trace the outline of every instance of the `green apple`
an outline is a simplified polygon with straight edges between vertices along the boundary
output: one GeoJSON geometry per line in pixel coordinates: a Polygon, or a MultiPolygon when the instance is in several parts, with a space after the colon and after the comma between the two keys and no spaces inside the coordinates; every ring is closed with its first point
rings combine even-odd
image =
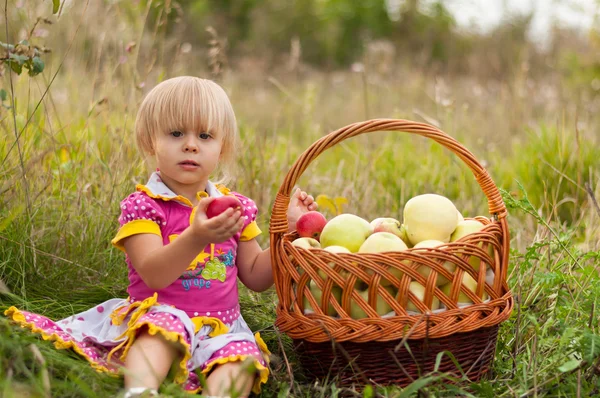
{"type": "MultiPolygon", "coordinates": [[[[351,252],[346,248],[342,246],[338,246],[334,245],[335,246],[329,246],[325,248],[324,249],[324,250],[329,252],[338,254],[343,253],[350,254],[351,252]]],[[[324,271],[320,270],[318,272],[320,276],[324,279],[328,276],[326,274],[324,271]]],[[[345,277],[348,273],[348,272],[342,269],[341,271],[340,269],[340,275],[344,276],[345,277]]],[[[330,268],[334,268],[335,264],[334,262],[329,262],[328,265],[330,268]]]]}
{"type": "Polygon", "coordinates": [[[469,234],[477,232],[484,228],[484,224],[477,220],[472,219],[468,219],[462,221],[458,223],[454,231],[452,232],[450,240],[452,242],[456,241],[469,234]]]}
{"type": "MultiPolygon", "coordinates": [[[[459,293],[457,303],[460,304],[473,304],[473,301],[461,290],[465,288],[470,290],[476,294],[477,285],[477,281],[468,274],[464,272],[462,280],[462,287],[459,293]]],[[[440,288],[443,293],[450,297],[450,293],[452,288],[452,283],[448,283],[440,288]]],[[[488,296],[484,290],[483,293],[480,297],[483,301],[488,299],[488,296]]]]}
{"type": "MultiPolygon", "coordinates": [[[[392,308],[388,302],[379,294],[378,294],[376,298],[376,302],[375,311],[381,316],[385,315],[392,311],[392,308]]],[[[353,298],[351,301],[350,315],[352,319],[360,319],[368,317],[367,313],[360,307],[353,298]]],[[[369,292],[369,288],[363,290],[355,289],[358,294],[368,303],[369,292]]],[[[392,286],[387,286],[383,288],[393,297],[395,296],[395,290],[392,286]]]]}
{"type": "MultiPolygon", "coordinates": [[[[377,253],[408,250],[408,248],[402,239],[392,233],[386,232],[375,232],[366,239],[359,249],[358,253],[377,253]]],[[[393,268],[389,268],[389,272],[397,278],[401,278],[403,273],[399,269],[393,268]]],[[[386,280],[382,280],[382,285],[388,285],[391,283],[386,280]]],[[[373,274],[373,270],[367,270],[368,274],[373,274]]]]}
{"type": "Polygon", "coordinates": [[[292,240],[292,245],[305,249],[320,248],[321,248],[321,246],[319,242],[315,239],[307,237],[296,238],[293,242],[292,240]]]}
{"type": "MultiPolygon", "coordinates": [[[[322,310],[322,291],[315,282],[311,280],[309,283],[309,289],[322,310]]],[[[332,288],[331,293],[332,295],[338,303],[341,303],[342,289],[341,287],[334,285],[332,288]]],[[[305,312],[310,311],[315,312],[308,299],[305,295],[304,298],[304,306],[305,312]]],[[[330,301],[327,307],[327,315],[334,316],[338,314],[330,301]]]]}
{"type": "MultiPolygon", "coordinates": [[[[452,233],[450,241],[454,242],[464,237],[481,230],[486,226],[478,220],[471,219],[467,219],[459,223],[456,228],[454,232],[452,233]]],[[[474,269],[478,271],[481,263],[480,258],[476,256],[472,256],[469,260],[469,262],[474,269]]],[[[494,259],[493,246],[488,244],[488,253],[491,258],[494,259]]],[[[483,243],[481,242],[478,246],[482,247],[483,243]]]]}
{"type": "MultiPolygon", "coordinates": [[[[413,247],[413,249],[420,249],[431,248],[439,246],[445,244],[444,242],[436,240],[426,240],[420,242],[413,247]]],[[[417,268],[417,272],[423,276],[426,280],[428,278],[431,272],[431,268],[430,267],[422,265],[417,268]]],[[[456,265],[447,261],[443,263],[443,267],[451,273],[455,273],[456,265]]],[[[445,284],[449,282],[447,278],[440,274],[438,274],[436,281],[436,286],[440,286],[445,284]]]]}
{"type": "MultiPolygon", "coordinates": [[[[425,297],[425,287],[416,281],[412,281],[409,286],[409,291],[414,295],[421,301],[423,301],[425,297]]],[[[411,311],[421,313],[421,312],[418,308],[412,301],[409,296],[406,308],[407,311],[411,311]]],[[[440,302],[438,298],[434,296],[432,302],[430,309],[432,311],[436,310],[440,308],[440,302]]]]}
{"type": "Polygon", "coordinates": [[[330,246],[342,246],[346,248],[352,253],[356,253],[365,240],[373,233],[373,227],[364,219],[353,214],[345,213],[332,218],[325,226],[321,233],[320,240],[322,248],[330,246]]]}
{"type": "Polygon", "coordinates": [[[443,196],[435,194],[422,194],[414,197],[408,200],[404,207],[403,213],[404,217],[404,223],[407,233],[408,238],[413,245],[425,240],[438,240],[444,242],[449,242],[450,236],[455,229],[458,223],[457,209],[449,199],[443,196]]]}

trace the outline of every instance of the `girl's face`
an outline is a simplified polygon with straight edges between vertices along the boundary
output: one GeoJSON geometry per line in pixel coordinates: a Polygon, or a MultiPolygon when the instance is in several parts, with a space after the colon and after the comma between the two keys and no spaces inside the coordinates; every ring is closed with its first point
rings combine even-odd
{"type": "Polygon", "coordinates": [[[159,132],[155,141],[155,156],[162,180],[177,194],[187,193],[194,194],[198,191],[204,189],[206,183],[218,164],[222,148],[222,139],[215,132],[192,131],[182,129],[159,132]]]}

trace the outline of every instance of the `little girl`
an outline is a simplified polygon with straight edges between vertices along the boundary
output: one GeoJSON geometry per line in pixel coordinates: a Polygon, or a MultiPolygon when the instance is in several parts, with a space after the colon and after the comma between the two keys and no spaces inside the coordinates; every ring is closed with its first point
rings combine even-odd
{"type": "MultiPolygon", "coordinates": [[[[162,82],[149,92],[139,110],[135,124],[135,133],[139,148],[158,168],[145,185],[136,185],[136,191],[121,201],[120,228],[111,243],[126,253],[129,283],[127,299],[112,299],[84,312],[56,322],[42,316],[11,307],[5,313],[22,326],[42,335],[44,339],[54,341],[57,348],[71,348],[87,359],[95,369],[108,372],[124,371],[126,397],[154,394],[170,371],[186,391],[197,392],[202,389],[199,374],[206,376],[204,393],[210,396],[248,396],[250,391],[259,392],[269,373],[267,366],[269,351],[257,332],[254,336],[240,314],[237,279],[254,291],[264,291],[273,285],[270,251],[261,249],[255,238],[261,233],[256,221],[257,207],[251,199],[208,180],[216,174],[227,176],[236,153],[238,138],[236,119],[230,102],[223,89],[213,82],[193,77],[178,77],[162,82]],[[210,219],[206,215],[207,205],[222,195],[233,195],[243,204],[240,210],[229,209],[210,219]]],[[[290,201],[287,221],[293,231],[300,214],[318,208],[312,197],[297,188],[290,201]]]]}

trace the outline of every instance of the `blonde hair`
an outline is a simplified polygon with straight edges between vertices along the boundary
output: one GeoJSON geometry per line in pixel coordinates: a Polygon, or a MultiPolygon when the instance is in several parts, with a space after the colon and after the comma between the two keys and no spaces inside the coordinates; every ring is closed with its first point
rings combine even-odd
{"type": "Polygon", "coordinates": [[[218,135],[222,140],[222,152],[217,170],[218,176],[218,182],[225,182],[233,176],[235,165],[235,155],[238,144],[238,135],[236,118],[230,101],[224,90],[213,81],[190,76],[182,76],[165,80],[153,88],[145,97],[138,111],[135,123],[135,133],[137,145],[141,152],[146,156],[153,155],[156,135],[169,130],[190,130],[198,132],[212,132],[218,135]]]}

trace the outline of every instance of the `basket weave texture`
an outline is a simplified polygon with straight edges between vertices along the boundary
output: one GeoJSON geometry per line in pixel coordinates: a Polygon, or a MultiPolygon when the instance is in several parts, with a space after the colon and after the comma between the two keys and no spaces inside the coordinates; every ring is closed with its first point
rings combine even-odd
{"type": "MultiPolygon", "coordinates": [[[[348,352],[365,357],[372,343],[384,350],[401,341],[418,348],[425,341],[436,341],[439,347],[471,352],[455,356],[462,358],[461,366],[479,363],[472,376],[478,378],[487,371],[494,352],[489,346],[495,346],[498,325],[509,317],[513,307],[513,299],[506,282],[509,250],[509,238],[506,209],[499,191],[489,175],[470,151],[450,136],[433,126],[407,120],[377,119],[352,124],[326,135],[311,145],[295,162],[286,176],[276,196],[270,222],[271,254],[278,300],[276,326],[293,339],[300,352],[309,353],[305,366],[333,370],[336,360],[329,357],[336,352],[331,343],[344,344],[348,352]],[[469,167],[487,199],[490,217],[477,217],[486,227],[457,241],[433,248],[369,254],[363,253],[339,254],[317,249],[305,250],[291,244],[298,236],[296,232],[288,233],[286,213],[293,187],[308,165],[324,151],[347,139],[361,134],[394,131],[420,135],[433,140],[450,150],[469,167]],[[465,335],[477,334],[487,342],[478,349],[460,343],[465,335]],[[376,311],[377,300],[385,300],[395,313],[391,316],[380,317],[376,311]],[[446,278],[453,285],[448,295],[435,285],[438,277],[446,278]],[[425,287],[424,297],[420,298],[409,291],[409,284],[414,281],[425,287]],[[352,305],[358,306],[367,314],[366,318],[352,319],[349,314],[352,305]],[[466,273],[478,282],[474,292],[461,283],[466,273]],[[359,284],[368,285],[369,297],[363,300],[355,288],[359,284]],[[316,299],[309,289],[309,283],[316,284],[322,292],[322,300],[316,299]],[[474,303],[465,307],[457,299],[462,292],[474,303]],[[438,300],[446,309],[431,311],[433,300],[438,300]],[[342,290],[341,297],[335,298],[333,288],[342,290]],[[474,259],[479,266],[478,271],[472,266],[474,259]],[[304,313],[309,304],[312,313],[304,313]],[[390,285],[396,293],[390,294],[390,285]],[[428,276],[422,271],[429,268],[428,276]],[[410,302],[412,311],[406,309],[410,302]]],[[[401,374],[409,375],[404,380],[409,380],[428,367],[425,363],[432,358],[406,355],[405,360],[388,360],[394,371],[383,370],[382,384],[403,384],[401,374]]],[[[378,359],[375,366],[381,370],[382,362],[378,359]]],[[[369,379],[369,370],[361,369],[369,379]]]]}

